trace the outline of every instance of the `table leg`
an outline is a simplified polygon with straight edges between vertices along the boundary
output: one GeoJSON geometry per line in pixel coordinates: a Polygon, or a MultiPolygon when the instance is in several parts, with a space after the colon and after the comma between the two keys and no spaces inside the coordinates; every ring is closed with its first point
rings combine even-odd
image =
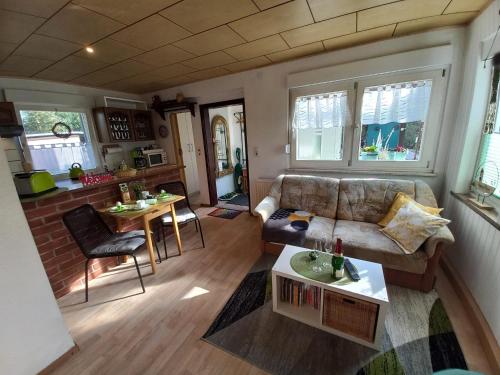
{"type": "Polygon", "coordinates": [[[156,265],[152,239],[151,234],[150,224],[149,220],[146,215],[144,216],[143,217],[143,227],[145,234],[148,253],[149,255],[152,272],[154,275],[156,272],[156,265]]]}
{"type": "Polygon", "coordinates": [[[179,231],[177,222],[176,217],[175,209],[174,204],[171,204],[171,211],[172,221],[176,238],[177,245],[179,253],[179,255],[182,255],[182,246],[179,231]]]}

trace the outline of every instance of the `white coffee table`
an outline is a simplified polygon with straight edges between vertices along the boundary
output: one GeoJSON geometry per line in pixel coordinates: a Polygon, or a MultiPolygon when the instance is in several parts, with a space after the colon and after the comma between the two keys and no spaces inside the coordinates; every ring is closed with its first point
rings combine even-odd
{"type": "Polygon", "coordinates": [[[294,271],[290,264],[290,260],[294,254],[311,250],[287,244],[272,269],[273,311],[306,324],[372,348],[379,349],[387,310],[389,302],[381,263],[380,264],[353,258],[348,258],[356,267],[361,278],[358,282],[325,283],[307,278],[294,271]],[[285,289],[292,294],[294,286],[301,291],[302,295],[307,294],[306,288],[313,287],[319,288],[319,305],[313,306],[304,302],[300,306],[283,299],[283,283],[286,283],[285,289]],[[285,281],[286,278],[293,281],[285,281]]]}

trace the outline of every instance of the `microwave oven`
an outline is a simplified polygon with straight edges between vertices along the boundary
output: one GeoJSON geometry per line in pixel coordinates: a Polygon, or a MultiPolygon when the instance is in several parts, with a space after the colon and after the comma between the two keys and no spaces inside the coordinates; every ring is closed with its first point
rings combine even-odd
{"type": "Polygon", "coordinates": [[[142,151],[143,155],[146,159],[147,162],[147,166],[150,167],[158,166],[167,164],[167,159],[166,152],[162,149],[154,149],[152,150],[144,150],[142,151]]]}

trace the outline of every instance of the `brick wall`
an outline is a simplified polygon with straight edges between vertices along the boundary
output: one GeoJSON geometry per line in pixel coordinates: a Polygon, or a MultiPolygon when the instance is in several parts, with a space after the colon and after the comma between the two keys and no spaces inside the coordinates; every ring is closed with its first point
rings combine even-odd
{"type": "MultiPolygon", "coordinates": [[[[87,203],[91,204],[96,208],[101,208],[113,204],[121,198],[117,182],[110,185],[97,186],[90,189],[67,191],[50,198],[40,199],[35,202],[23,202],[22,205],[47,275],[56,298],[60,297],[75,289],[81,288],[85,282],[85,276],[84,267],[86,259],[68,232],[62,221],[62,214],[71,209],[87,203]]],[[[170,181],[179,180],[179,174],[177,169],[171,169],[159,174],[137,178],[133,180],[143,180],[148,191],[153,192],[158,184],[170,181]]],[[[89,265],[89,279],[92,279],[107,271],[109,267],[117,264],[117,258],[107,258],[92,260],[89,265]]],[[[142,224],[139,220],[128,225],[126,230],[141,228],[142,224]]],[[[109,225],[115,230],[114,219],[105,218],[109,225]]]]}

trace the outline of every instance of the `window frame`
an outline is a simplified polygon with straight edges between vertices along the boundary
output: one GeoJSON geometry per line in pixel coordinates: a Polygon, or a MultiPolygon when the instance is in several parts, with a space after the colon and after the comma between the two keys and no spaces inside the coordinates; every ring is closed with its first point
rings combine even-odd
{"type": "Polygon", "coordinates": [[[389,72],[319,84],[298,87],[289,89],[289,123],[290,169],[305,169],[327,171],[370,173],[382,172],[407,174],[426,173],[433,173],[435,167],[437,150],[442,130],[442,121],[444,114],[449,76],[449,65],[413,69],[395,72],[389,72]],[[364,87],[426,79],[432,79],[432,85],[431,96],[421,144],[420,160],[415,162],[409,161],[365,161],[359,160],[359,149],[360,137],[362,129],[360,120],[364,87]],[[338,161],[326,160],[318,160],[304,161],[296,159],[296,140],[293,127],[293,119],[295,107],[295,99],[300,96],[316,95],[334,91],[347,91],[352,123],[344,128],[344,151],[343,159],[338,161]]]}
{"type": "Polygon", "coordinates": [[[332,167],[341,168],[346,168],[348,165],[348,158],[345,157],[351,154],[352,140],[352,129],[354,125],[355,92],[354,87],[354,81],[350,80],[340,82],[320,84],[311,86],[307,86],[290,89],[289,138],[291,153],[291,166],[294,168],[300,168],[331,169],[332,167]],[[318,95],[328,93],[339,92],[342,91],[347,92],[348,111],[350,115],[349,123],[344,127],[343,152],[342,160],[297,160],[297,137],[296,130],[293,125],[296,98],[303,96],[307,96],[318,95]]]}
{"type": "MultiPolygon", "coordinates": [[[[492,85],[494,78],[495,68],[492,63],[492,59],[487,62],[487,66],[490,71],[490,76],[488,79],[489,84],[488,89],[487,102],[485,107],[484,118],[483,123],[481,129],[481,135],[479,145],[477,151],[476,161],[474,164],[474,170],[472,171],[471,182],[475,177],[476,172],[480,165],[481,164],[488,133],[485,133],[485,127],[488,115],[490,99],[491,99],[493,89],[492,85]]],[[[500,79],[497,85],[496,109],[495,116],[495,129],[499,122],[500,110],[499,106],[500,104],[500,79]]],[[[486,202],[492,205],[496,210],[500,210],[500,196],[498,196],[493,193],[492,195],[486,198],[486,202]]],[[[500,134],[500,128],[499,128],[497,133],[500,134]]],[[[500,166],[496,167],[500,170],[500,166]]]]}
{"type": "MultiPolygon", "coordinates": [[[[90,142],[90,148],[92,151],[95,164],[95,168],[91,169],[85,169],[86,172],[96,172],[102,167],[102,161],[98,149],[98,141],[95,132],[95,128],[91,110],[87,108],[81,108],[69,106],[59,106],[35,104],[16,104],[15,106],[16,114],[20,122],[23,126],[22,122],[21,111],[32,111],[63,112],[73,112],[86,114],[86,123],[83,123],[84,131],[88,138],[88,142],[90,142]]],[[[24,131],[20,137],[22,145],[23,152],[25,160],[32,165],[34,165],[31,153],[29,149],[28,142],[25,132],[24,131]]],[[[57,174],[52,174],[55,180],[63,180],[68,178],[68,172],[65,172],[57,174]]]]}
{"type": "Polygon", "coordinates": [[[399,171],[408,172],[416,171],[423,172],[430,172],[434,170],[435,158],[441,130],[441,122],[444,106],[444,78],[442,73],[442,69],[428,71],[397,74],[385,74],[379,77],[364,79],[358,81],[357,95],[356,124],[353,139],[352,168],[356,170],[360,170],[375,169],[381,171],[391,171],[395,170],[399,171]],[[375,86],[414,81],[428,80],[432,80],[431,96],[429,102],[428,112],[424,123],[424,127],[420,151],[420,160],[416,161],[367,161],[359,160],[359,147],[362,128],[361,119],[361,113],[363,96],[365,88],[375,86]]]}

